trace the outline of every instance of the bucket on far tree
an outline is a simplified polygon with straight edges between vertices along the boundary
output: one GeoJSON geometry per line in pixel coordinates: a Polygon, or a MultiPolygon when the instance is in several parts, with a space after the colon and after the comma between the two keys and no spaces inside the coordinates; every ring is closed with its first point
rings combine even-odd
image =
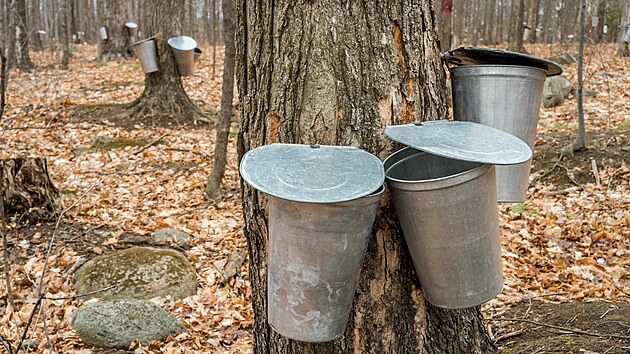
{"type": "MultiPolygon", "coordinates": [[[[546,76],[559,75],[563,70],[556,63],[527,55],[494,49],[467,47],[448,52],[446,56],[449,63],[459,65],[450,68],[453,105],[453,115],[455,120],[480,123],[502,130],[515,136],[528,144],[533,149],[536,136],[536,131],[544,84],[546,76]]],[[[522,164],[511,166],[497,166],[497,197],[499,202],[520,202],[525,201],[531,164],[531,160],[522,164]]]]}
{"type": "Polygon", "coordinates": [[[108,31],[106,26],[101,26],[98,31],[100,39],[103,40],[107,40],[108,38],[108,31]]]}
{"type": "Polygon", "coordinates": [[[384,133],[391,139],[410,146],[394,153],[384,161],[385,174],[399,221],[426,299],[435,306],[446,308],[463,308],[477,306],[496,296],[502,288],[502,270],[498,214],[496,198],[495,164],[511,164],[523,162],[531,157],[531,149],[521,140],[502,131],[476,123],[436,121],[396,126],[388,126],[384,133]]]}
{"type": "Polygon", "coordinates": [[[155,41],[155,37],[151,37],[132,44],[132,47],[136,56],[139,60],[144,73],[146,74],[159,71],[157,53],[156,45],[155,41]]]}
{"type": "Polygon", "coordinates": [[[273,144],[260,147],[248,152],[241,161],[240,171],[244,180],[257,189],[268,194],[269,241],[268,246],[268,304],[267,315],[270,326],[281,335],[296,340],[310,342],[323,342],[333,340],[344,334],[368,241],[383,189],[384,173],[381,161],[373,155],[354,147],[284,144],[273,144]]]}
{"type": "Polygon", "coordinates": [[[194,63],[196,64],[198,60],[202,53],[202,50],[200,48],[196,47],[194,50],[194,63]]]}
{"type": "Polygon", "coordinates": [[[194,50],[197,46],[197,42],[193,38],[186,36],[180,36],[176,37],[168,38],[168,45],[172,48],[180,76],[188,76],[193,74],[194,70],[194,50]]]}
{"type": "Polygon", "coordinates": [[[132,22],[127,22],[126,21],[125,26],[127,29],[129,36],[132,37],[132,38],[137,36],[138,34],[138,26],[136,23],[132,22]]]}

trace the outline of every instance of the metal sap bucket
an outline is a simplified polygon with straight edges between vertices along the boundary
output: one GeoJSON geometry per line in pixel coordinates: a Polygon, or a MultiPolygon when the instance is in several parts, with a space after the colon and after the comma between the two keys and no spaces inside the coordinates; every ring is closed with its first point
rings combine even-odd
{"type": "Polygon", "coordinates": [[[108,31],[106,26],[101,26],[98,31],[100,39],[103,40],[107,40],[108,38],[108,31]]]}
{"type": "Polygon", "coordinates": [[[132,44],[132,47],[134,51],[136,56],[140,61],[143,71],[146,74],[159,71],[157,53],[156,45],[155,41],[155,37],[151,37],[132,44]]]}
{"type": "Polygon", "coordinates": [[[276,332],[291,339],[308,342],[323,342],[333,340],[344,334],[368,241],[383,189],[384,173],[381,161],[373,155],[359,149],[350,147],[288,144],[272,144],[257,148],[246,153],[241,162],[240,169],[243,179],[253,187],[268,194],[268,217],[269,221],[267,311],[268,323],[276,332]]]}
{"type": "Polygon", "coordinates": [[[168,39],[168,44],[172,49],[174,54],[180,76],[188,76],[193,74],[194,70],[194,50],[197,46],[197,42],[193,38],[186,36],[179,36],[168,39]]]}
{"type": "Polygon", "coordinates": [[[269,220],[268,293],[268,320],[271,327],[277,332],[291,339],[310,342],[324,342],[340,337],[344,334],[369,238],[383,188],[368,196],[351,201],[331,204],[301,203],[274,197],[269,197],[269,220]]]}
{"type": "Polygon", "coordinates": [[[126,22],[125,25],[126,28],[130,37],[136,37],[138,33],[138,26],[136,23],[132,22],[126,22]]]}
{"type": "MultiPolygon", "coordinates": [[[[451,78],[453,101],[453,114],[455,119],[461,121],[467,121],[479,123],[505,131],[519,138],[525,142],[533,150],[536,136],[536,131],[544,84],[546,78],[544,70],[535,67],[504,65],[472,65],[451,68],[451,78]]],[[[529,179],[531,159],[523,164],[497,167],[497,196],[499,202],[521,202],[525,200],[529,179]]]]}
{"type": "Polygon", "coordinates": [[[395,153],[385,160],[386,180],[391,192],[398,217],[426,299],[436,306],[446,308],[462,308],[480,305],[496,296],[502,290],[502,269],[495,185],[495,169],[493,165],[454,160],[433,155],[410,148],[406,148],[395,153]]]}
{"type": "Polygon", "coordinates": [[[198,60],[202,53],[202,50],[200,48],[196,47],[194,50],[194,64],[196,64],[198,60]]]}
{"type": "Polygon", "coordinates": [[[497,295],[502,287],[502,270],[498,214],[496,198],[495,164],[515,164],[531,158],[531,149],[519,139],[499,130],[476,123],[435,121],[387,127],[384,133],[391,139],[411,146],[398,151],[387,158],[384,163],[386,182],[389,187],[399,221],[426,299],[435,306],[446,308],[463,308],[477,306],[497,295]]]}

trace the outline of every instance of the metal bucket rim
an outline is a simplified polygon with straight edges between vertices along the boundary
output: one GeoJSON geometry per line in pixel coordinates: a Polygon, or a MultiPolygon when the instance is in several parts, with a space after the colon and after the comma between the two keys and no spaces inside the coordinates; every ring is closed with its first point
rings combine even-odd
{"type": "Polygon", "coordinates": [[[352,205],[353,206],[359,206],[372,204],[380,199],[384,191],[384,183],[374,191],[366,195],[353,199],[338,202],[328,203],[297,201],[283,198],[269,194],[265,194],[270,198],[275,198],[287,201],[292,203],[305,204],[309,204],[314,205],[319,204],[329,206],[334,206],[343,207],[352,205]]]}
{"type": "MultiPolygon", "coordinates": [[[[386,180],[388,183],[393,183],[398,186],[417,187],[422,190],[435,190],[452,187],[472,180],[486,173],[495,166],[493,165],[474,162],[469,162],[452,159],[430,154],[416,149],[417,153],[406,157],[394,163],[386,170],[385,175],[386,180]],[[392,177],[388,174],[393,168],[406,161],[412,158],[415,158],[419,155],[428,155],[435,156],[442,159],[476,164],[476,166],[458,173],[436,178],[417,180],[404,180],[392,177]]],[[[409,148],[402,149],[389,156],[384,162],[384,166],[389,159],[393,157],[398,153],[406,149],[416,150],[414,149],[407,147],[409,148]]]]}
{"type": "Polygon", "coordinates": [[[138,28],[138,25],[136,23],[132,22],[126,22],[125,25],[127,28],[132,29],[138,28]]]}
{"type": "Polygon", "coordinates": [[[134,46],[142,44],[146,42],[153,41],[155,41],[155,36],[147,38],[146,38],[142,40],[136,42],[131,45],[134,46]]]}
{"type": "Polygon", "coordinates": [[[546,71],[540,68],[529,66],[517,65],[495,64],[477,64],[475,65],[465,65],[449,67],[450,72],[457,71],[465,71],[484,68],[493,68],[504,69],[512,71],[515,69],[526,71],[540,72],[546,78],[546,71]]]}

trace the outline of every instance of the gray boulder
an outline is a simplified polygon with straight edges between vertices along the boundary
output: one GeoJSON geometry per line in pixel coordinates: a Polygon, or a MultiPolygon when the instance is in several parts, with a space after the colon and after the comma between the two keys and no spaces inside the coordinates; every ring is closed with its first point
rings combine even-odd
{"type": "Polygon", "coordinates": [[[181,299],[195,294],[197,287],[197,275],[193,267],[185,256],[179,252],[169,249],[159,249],[144,247],[135,247],[110,254],[96,257],[86,263],[75,272],[75,280],[77,291],[82,294],[115,286],[115,287],[89,296],[101,297],[106,300],[127,299],[148,299],[156,297],[165,297],[169,295],[176,299],[181,299]]]}
{"type": "Polygon", "coordinates": [[[577,53],[563,53],[563,54],[549,58],[549,60],[557,63],[563,65],[572,64],[577,62],[578,57],[577,53]]]}
{"type": "Polygon", "coordinates": [[[175,241],[176,242],[188,239],[190,238],[190,235],[184,232],[175,229],[169,228],[165,228],[159,230],[155,232],[154,237],[155,241],[162,242],[169,240],[175,241]]]}
{"type": "Polygon", "coordinates": [[[554,107],[558,105],[568,98],[570,94],[574,91],[574,88],[570,81],[564,77],[558,75],[547,78],[544,85],[542,102],[544,107],[547,108],[554,107]]]}
{"type": "Polygon", "coordinates": [[[76,330],[79,337],[85,344],[105,348],[120,348],[127,349],[135,339],[145,346],[149,341],[165,339],[168,335],[176,335],[187,330],[179,320],[159,307],[145,300],[118,300],[116,301],[96,302],[88,303],[76,310],[72,319],[72,324],[76,330]]]}

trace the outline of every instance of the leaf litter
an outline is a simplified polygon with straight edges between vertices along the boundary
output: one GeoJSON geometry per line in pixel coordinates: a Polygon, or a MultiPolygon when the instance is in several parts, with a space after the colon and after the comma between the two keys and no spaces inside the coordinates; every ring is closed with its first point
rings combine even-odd
{"type": "MultiPolygon", "coordinates": [[[[134,60],[101,63],[93,61],[94,47],[79,44],[69,72],[50,67],[30,73],[12,72],[8,90],[8,109],[1,125],[2,157],[41,156],[48,158],[50,173],[67,206],[101,177],[105,181],[83,199],[64,221],[64,233],[53,252],[46,271],[47,297],[56,298],[76,295],[70,270],[88,257],[126,247],[134,236],[145,243],[158,228],[175,228],[193,235],[182,250],[199,274],[199,293],[183,300],[161,299],[152,300],[184,322],[188,332],[163,341],[131,348],[139,353],[250,352],[252,319],[251,293],[246,260],[237,276],[221,287],[226,260],[235,251],[245,250],[235,136],[230,137],[223,198],[214,204],[204,200],[205,181],[211,170],[215,131],[202,126],[174,129],[167,127],[124,129],[109,121],[85,120],[84,116],[106,116],[108,105],[130,102],[142,92],[143,74],[134,60]],[[145,149],[129,144],[103,149],[96,148],[95,140],[152,141],[160,136],[160,143],[145,149]]],[[[576,152],[573,159],[564,158],[554,167],[555,159],[563,144],[570,142],[576,131],[575,98],[555,108],[541,109],[532,179],[526,203],[501,205],[499,209],[505,287],[499,296],[484,306],[484,314],[499,315],[510,306],[535,297],[548,302],[602,301],[630,301],[630,163],[627,156],[630,89],[628,58],[615,58],[613,45],[599,45],[605,61],[592,60],[585,66],[586,88],[597,91],[597,97],[585,97],[587,132],[593,141],[586,152],[576,152]]],[[[7,309],[5,281],[0,283],[0,334],[16,345],[36,301],[36,285],[44,266],[44,250],[52,229],[12,226],[8,234],[12,256],[11,276],[17,309],[7,309]]],[[[55,353],[104,353],[113,351],[85,348],[70,324],[72,313],[84,302],[80,299],[46,300],[29,337],[32,352],[48,349],[43,316],[55,353]]],[[[182,80],[190,98],[206,112],[219,112],[222,50],[218,51],[217,75],[213,79],[210,59],[202,57],[196,75],[182,80]]],[[[549,45],[532,46],[532,53],[547,58],[554,50],[549,45]]],[[[564,74],[572,83],[576,83],[576,65],[567,65],[564,74]]],[[[34,53],[34,61],[41,66],[49,65],[45,53],[34,53]]]]}

